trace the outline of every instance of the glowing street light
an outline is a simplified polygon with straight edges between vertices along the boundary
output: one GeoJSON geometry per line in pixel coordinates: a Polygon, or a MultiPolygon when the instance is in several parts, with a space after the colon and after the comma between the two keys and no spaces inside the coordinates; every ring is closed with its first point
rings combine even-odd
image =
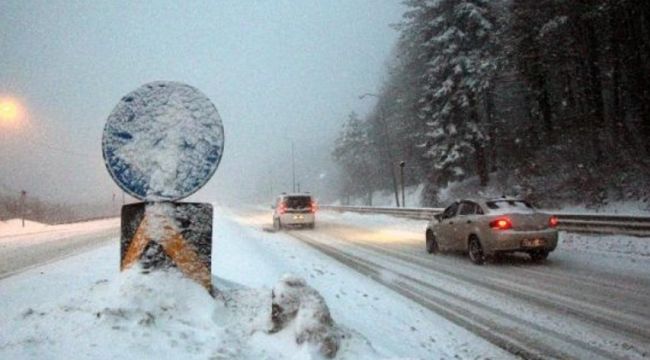
{"type": "Polygon", "coordinates": [[[19,102],[11,98],[0,98],[0,126],[7,125],[15,125],[23,118],[24,112],[22,107],[19,102]]]}

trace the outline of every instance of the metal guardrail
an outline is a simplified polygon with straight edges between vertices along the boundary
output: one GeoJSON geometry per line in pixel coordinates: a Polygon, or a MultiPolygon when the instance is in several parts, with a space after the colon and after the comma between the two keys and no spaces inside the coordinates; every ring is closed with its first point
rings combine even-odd
{"type": "MultiPolygon", "coordinates": [[[[555,213],[559,220],[558,225],[559,230],[570,232],[600,234],[623,235],[629,235],[643,237],[650,237],[650,217],[637,216],[594,214],[583,214],[555,213]]],[[[379,207],[347,206],[340,206],[320,205],[321,209],[343,212],[349,212],[375,214],[381,214],[420,220],[430,220],[434,215],[443,211],[443,208],[401,208],[379,207]]]]}

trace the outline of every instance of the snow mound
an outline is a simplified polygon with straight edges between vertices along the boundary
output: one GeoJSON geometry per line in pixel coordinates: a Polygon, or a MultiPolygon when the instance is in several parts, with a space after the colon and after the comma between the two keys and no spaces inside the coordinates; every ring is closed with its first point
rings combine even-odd
{"type": "MultiPolygon", "coordinates": [[[[292,334],[286,330],[271,335],[271,291],[267,289],[226,288],[214,298],[200,285],[186,278],[177,269],[159,270],[144,274],[141,267],[136,266],[110,280],[104,279],[97,281],[89,288],[58,301],[21,309],[10,319],[0,339],[2,358],[95,359],[317,359],[323,358],[306,344],[298,344],[292,334]]],[[[376,358],[372,349],[362,337],[349,331],[344,331],[345,339],[339,359],[376,358]]]]}
{"type": "Polygon", "coordinates": [[[336,356],[340,343],[339,335],[324,299],[316,290],[308,286],[304,279],[290,275],[285,275],[279,283],[272,289],[272,312],[271,317],[273,325],[272,333],[278,332],[289,327],[293,333],[297,344],[305,343],[314,348],[319,353],[329,358],[336,356]]]}

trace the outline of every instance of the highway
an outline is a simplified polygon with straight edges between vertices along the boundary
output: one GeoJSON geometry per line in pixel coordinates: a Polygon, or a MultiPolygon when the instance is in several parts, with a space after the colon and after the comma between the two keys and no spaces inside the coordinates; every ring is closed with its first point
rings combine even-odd
{"type": "MultiPolygon", "coordinates": [[[[605,252],[577,251],[560,246],[544,263],[532,263],[527,256],[508,255],[482,266],[473,265],[463,254],[429,254],[425,252],[423,229],[427,222],[370,215],[345,216],[339,213],[324,211],[319,214],[315,230],[281,230],[284,234],[303,242],[327,256],[382,285],[389,291],[400,295],[516,356],[528,359],[569,358],[594,359],[624,359],[647,358],[650,354],[650,257],[627,258],[605,252]]],[[[119,239],[119,229],[115,220],[100,226],[17,236],[0,241],[0,280],[39,265],[96,248],[119,239]]],[[[241,225],[271,232],[271,212],[256,209],[237,210],[237,217],[255,219],[241,225]]]]}
{"type": "Polygon", "coordinates": [[[600,255],[564,251],[560,248],[544,263],[531,263],[526,256],[509,255],[484,266],[473,265],[465,256],[458,254],[431,255],[425,252],[423,234],[419,229],[405,231],[403,227],[379,226],[358,226],[335,221],[336,215],[328,215],[329,222],[320,220],[316,230],[284,230],[289,234],[335,259],[460,326],[486,339],[495,345],[523,358],[583,358],[596,359],[641,358],[650,355],[650,272],[641,267],[619,266],[620,261],[600,255]]]}

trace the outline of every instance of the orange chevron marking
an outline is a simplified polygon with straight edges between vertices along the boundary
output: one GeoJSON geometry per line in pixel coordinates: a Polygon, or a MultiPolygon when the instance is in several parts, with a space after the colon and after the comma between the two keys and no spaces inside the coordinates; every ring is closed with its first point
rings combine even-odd
{"type": "Polygon", "coordinates": [[[147,222],[146,218],[143,218],[138,227],[136,231],[125,255],[121,262],[121,271],[125,270],[134,264],[140,257],[145,248],[150,240],[146,235],[147,222]]]}
{"type": "Polygon", "coordinates": [[[167,255],[174,260],[174,262],[177,266],[185,275],[209,289],[211,286],[211,275],[209,270],[201,260],[193,247],[185,241],[181,235],[175,232],[172,237],[167,239],[161,243],[167,255]]]}
{"type": "MultiPolygon", "coordinates": [[[[211,289],[211,275],[209,269],[201,260],[194,247],[186,242],[182,235],[174,231],[172,227],[168,225],[164,225],[165,233],[164,238],[159,240],[165,252],[173,261],[183,274],[202,285],[207,289],[211,289]]],[[[142,253],[151,239],[147,235],[147,229],[148,223],[145,216],[139,225],[136,231],[125,255],[121,263],[121,271],[127,269],[140,259],[142,253]]]]}

